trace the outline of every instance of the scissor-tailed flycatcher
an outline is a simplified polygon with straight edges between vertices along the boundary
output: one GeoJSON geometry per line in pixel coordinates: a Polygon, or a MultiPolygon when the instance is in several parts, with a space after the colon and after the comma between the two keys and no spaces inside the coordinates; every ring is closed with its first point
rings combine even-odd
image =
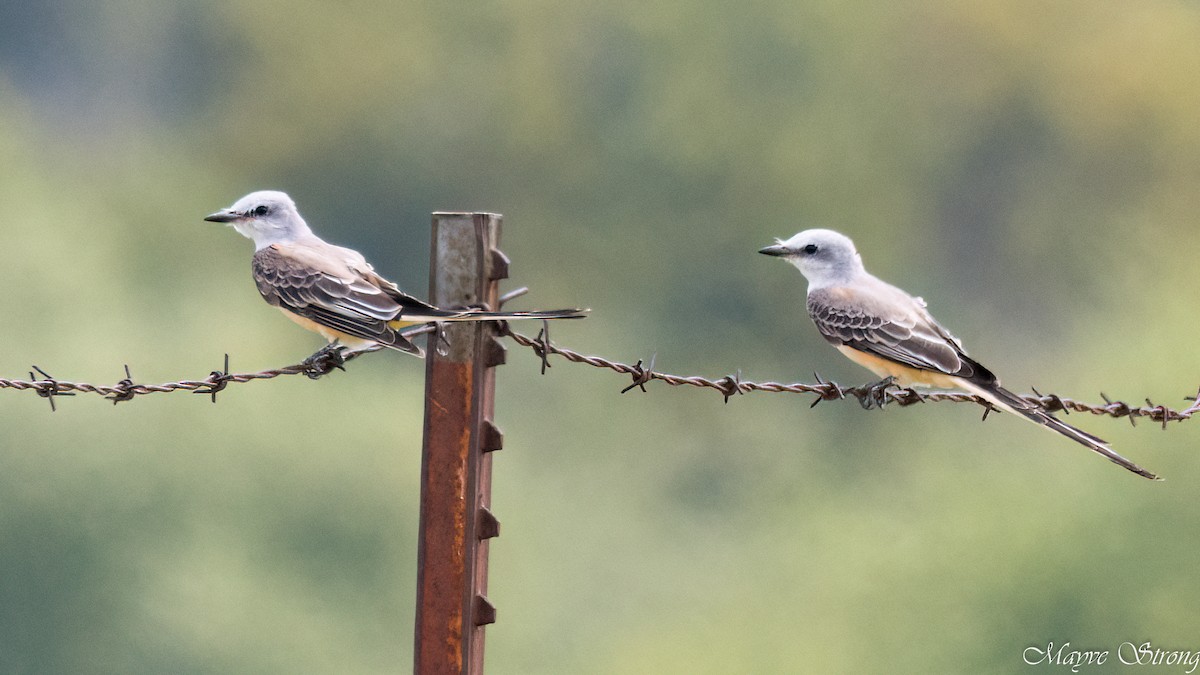
{"type": "Polygon", "coordinates": [[[965,389],[997,406],[1078,442],[1128,470],[1151,480],[1158,477],[1112,451],[1104,440],[1060,421],[1039,407],[1002,388],[998,379],[992,372],[967,356],[959,341],[931,317],[924,302],[866,272],[852,241],[838,232],[813,228],[758,251],[764,254],[783,258],[797,267],[809,281],[806,309],[823,337],[846,356],[881,377],[890,377],[903,386],[928,386],[946,389],[965,389]]]}
{"type": "Polygon", "coordinates": [[[204,220],[229,224],[241,234],[254,241],[256,248],[252,263],[254,279],[263,298],[296,323],[353,352],[380,346],[421,356],[423,351],[399,332],[402,327],[429,322],[581,318],[586,310],[572,309],[540,311],[491,312],[474,309],[451,310],[438,308],[399,290],[395,284],[379,276],[359,252],[330,244],[316,236],[299,214],[292,200],[282,191],[258,191],[245,196],[229,208],[207,216],[204,220]]]}

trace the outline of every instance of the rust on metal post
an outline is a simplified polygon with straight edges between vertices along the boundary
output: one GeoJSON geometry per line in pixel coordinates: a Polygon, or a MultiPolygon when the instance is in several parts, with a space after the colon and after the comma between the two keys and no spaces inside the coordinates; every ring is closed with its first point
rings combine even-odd
{"type": "MultiPolygon", "coordinates": [[[[502,444],[502,435],[492,421],[494,402],[494,366],[503,363],[503,348],[496,344],[494,323],[445,323],[444,342],[431,340],[427,358],[425,426],[422,463],[414,672],[425,674],[475,674],[483,672],[484,626],[495,621],[495,609],[487,598],[488,540],[499,534],[499,522],[491,513],[491,456],[502,444]]],[[[434,213],[433,218],[430,301],[439,306],[497,305],[499,279],[507,276],[507,258],[498,250],[501,216],[483,213],[434,213]]]]}

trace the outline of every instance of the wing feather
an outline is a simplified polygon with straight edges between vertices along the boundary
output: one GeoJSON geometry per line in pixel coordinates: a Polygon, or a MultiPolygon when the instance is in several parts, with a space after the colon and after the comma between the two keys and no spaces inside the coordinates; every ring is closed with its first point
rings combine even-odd
{"type": "Polygon", "coordinates": [[[310,251],[288,249],[286,255],[277,244],[259,250],[253,257],[253,273],[259,291],[267,302],[336,330],[361,339],[399,345],[408,342],[387,324],[401,314],[402,307],[385,291],[357,274],[346,264],[338,271],[336,262],[317,256],[316,264],[310,251]]]}
{"type": "Polygon", "coordinates": [[[816,289],[808,294],[807,311],[823,337],[833,345],[843,345],[917,369],[953,375],[977,382],[995,382],[995,375],[967,356],[960,343],[928,314],[923,303],[894,287],[877,281],[879,288],[871,287],[866,291],[843,287],[816,289]]]}

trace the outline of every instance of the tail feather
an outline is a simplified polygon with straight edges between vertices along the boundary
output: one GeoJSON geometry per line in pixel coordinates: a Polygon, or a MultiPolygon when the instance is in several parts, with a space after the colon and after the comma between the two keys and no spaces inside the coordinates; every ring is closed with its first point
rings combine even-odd
{"type": "Polygon", "coordinates": [[[531,319],[539,320],[550,319],[570,319],[585,318],[587,309],[568,309],[501,312],[493,312],[476,309],[452,310],[445,310],[437,308],[421,308],[410,313],[404,311],[397,319],[414,322],[444,322],[518,320],[531,319]]]}
{"type": "Polygon", "coordinates": [[[1068,424],[1054,417],[1044,410],[996,384],[984,385],[964,382],[970,391],[994,404],[1003,410],[1010,412],[1077,442],[1131,472],[1152,480],[1161,480],[1158,476],[1123,457],[1111,449],[1107,441],[1068,424]]]}

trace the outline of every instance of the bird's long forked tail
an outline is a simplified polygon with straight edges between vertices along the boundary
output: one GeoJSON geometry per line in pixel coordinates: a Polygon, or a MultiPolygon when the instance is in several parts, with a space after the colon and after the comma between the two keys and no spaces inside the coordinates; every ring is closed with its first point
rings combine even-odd
{"type": "Polygon", "coordinates": [[[429,309],[422,309],[402,313],[399,318],[407,322],[452,322],[475,321],[572,319],[586,318],[588,309],[534,310],[530,311],[496,312],[474,309],[455,310],[429,309]]]}
{"type": "Polygon", "coordinates": [[[1131,472],[1151,480],[1162,480],[1157,475],[1143,468],[1118,454],[1110,448],[1108,442],[1059,420],[1041,408],[1008,391],[997,385],[986,387],[964,381],[970,391],[994,404],[1001,409],[1020,416],[1047,429],[1058,433],[1077,442],[1131,472]]]}

